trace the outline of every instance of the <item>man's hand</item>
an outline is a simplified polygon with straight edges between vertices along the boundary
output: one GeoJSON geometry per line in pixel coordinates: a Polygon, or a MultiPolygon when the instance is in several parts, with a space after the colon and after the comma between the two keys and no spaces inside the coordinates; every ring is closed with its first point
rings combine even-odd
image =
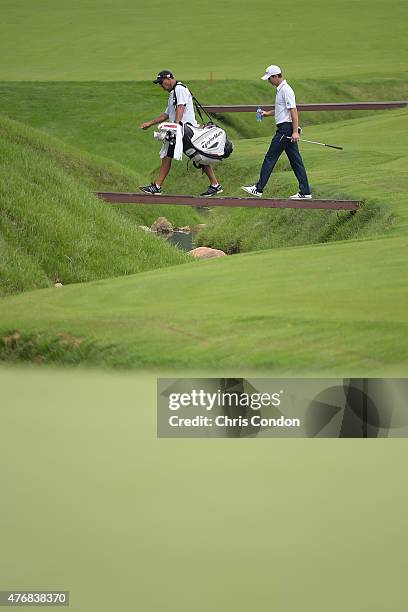
{"type": "Polygon", "coordinates": [[[140,129],[145,130],[149,128],[152,124],[149,122],[145,122],[140,125],[140,129]]]}
{"type": "Polygon", "coordinates": [[[300,137],[298,132],[296,131],[297,132],[293,132],[291,138],[291,142],[297,142],[299,140],[299,136],[300,137]]]}
{"type": "Polygon", "coordinates": [[[269,111],[261,110],[261,113],[263,117],[271,116],[273,113],[273,111],[269,111]]]}

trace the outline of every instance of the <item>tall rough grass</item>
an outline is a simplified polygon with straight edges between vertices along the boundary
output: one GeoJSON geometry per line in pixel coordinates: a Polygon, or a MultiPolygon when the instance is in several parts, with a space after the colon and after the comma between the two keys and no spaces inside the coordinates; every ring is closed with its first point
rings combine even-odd
{"type": "MultiPolygon", "coordinates": [[[[0,155],[2,162],[0,169],[0,295],[48,286],[58,281],[64,284],[130,274],[191,261],[189,257],[168,244],[138,229],[134,220],[126,218],[115,209],[91,195],[89,185],[97,181],[101,184],[124,187],[130,176],[116,164],[93,162],[90,156],[81,156],[34,130],[1,117],[0,122],[0,155]]],[[[157,210],[143,210],[137,222],[151,222],[158,214],[157,210]]]]}

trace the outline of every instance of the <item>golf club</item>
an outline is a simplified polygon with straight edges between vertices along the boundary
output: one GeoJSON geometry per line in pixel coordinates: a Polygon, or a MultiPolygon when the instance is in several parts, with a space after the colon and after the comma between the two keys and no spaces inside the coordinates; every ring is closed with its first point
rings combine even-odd
{"type": "MultiPolygon", "coordinates": [[[[302,138],[299,138],[302,142],[306,142],[312,144],[328,147],[336,149],[343,150],[343,147],[332,145],[314,141],[307,140],[302,138]]],[[[284,136],[286,135],[282,136],[280,140],[281,140],[284,138],[290,139],[291,141],[291,137],[289,136],[284,136]]]]}

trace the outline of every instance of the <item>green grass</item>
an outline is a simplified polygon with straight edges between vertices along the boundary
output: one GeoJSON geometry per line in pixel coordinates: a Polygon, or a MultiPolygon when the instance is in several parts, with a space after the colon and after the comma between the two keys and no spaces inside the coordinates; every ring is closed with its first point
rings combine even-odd
{"type": "MultiPolygon", "coordinates": [[[[41,346],[46,360],[64,361],[59,352],[79,363],[107,363],[118,366],[223,364],[270,368],[274,371],[338,371],[348,368],[367,372],[404,367],[407,352],[403,343],[405,295],[402,279],[407,224],[406,201],[406,153],[402,139],[395,136],[405,130],[407,114],[405,110],[379,113],[302,115],[306,137],[344,145],[344,152],[301,146],[316,196],[360,198],[365,206],[354,217],[344,213],[235,210],[211,212],[199,241],[233,251],[263,251],[212,262],[165,268],[164,278],[159,271],[123,278],[5,299],[1,304],[4,335],[17,330],[22,341],[6,358],[25,359],[41,346]],[[76,337],[89,350],[85,359],[78,359],[76,337]],[[53,300],[62,301],[64,317],[52,311],[53,300]],[[61,348],[60,333],[74,340],[61,348]],[[331,242],[315,248],[298,246],[315,242],[331,242]],[[374,301],[378,307],[374,317],[371,310],[374,301]]],[[[153,213],[146,206],[108,207],[88,196],[91,189],[128,189],[152,178],[158,167],[158,147],[149,133],[139,131],[138,124],[164,109],[166,94],[151,84],[151,77],[164,65],[161,32],[163,6],[159,3],[58,3],[42,0],[40,9],[27,2],[5,5],[1,42],[5,68],[2,72],[0,111],[65,142],[71,155],[88,161],[73,164],[53,146],[48,155],[34,155],[26,139],[12,146],[31,150],[11,155],[3,189],[8,195],[6,230],[3,234],[4,268],[16,273],[33,265],[32,253],[46,261],[41,237],[56,235],[50,223],[57,199],[59,216],[69,212],[73,196],[130,228],[153,213]],[[33,207],[45,213],[32,224],[23,224],[23,247],[14,260],[16,232],[12,205],[29,215],[24,180],[17,191],[15,169],[29,181],[29,196],[50,194],[54,208],[33,207]],[[30,40],[31,53],[27,56],[25,40],[30,40]]],[[[340,3],[332,14],[320,0],[290,7],[299,24],[288,45],[287,10],[259,0],[246,11],[233,10],[230,0],[219,6],[178,5],[188,18],[166,17],[166,29],[172,33],[171,70],[189,82],[202,103],[265,103],[273,100],[273,90],[258,79],[266,64],[275,61],[282,64],[297,93],[298,102],[407,98],[407,83],[402,51],[407,43],[404,30],[405,3],[398,1],[391,8],[379,2],[340,3]],[[223,33],[223,49],[213,45],[205,55],[185,52],[191,37],[189,26],[194,22],[196,39],[208,32],[212,16],[223,33]],[[206,20],[196,19],[206,9],[206,20]]],[[[271,121],[256,126],[253,116],[222,116],[236,145],[234,156],[216,171],[228,195],[240,195],[240,184],[255,181],[272,129],[271,121]]],[[[176,164],[165,186],[167,192],[197,193],[206,182],[197,172],[187,172],[183,164],[176,164]]],[[[281,160],[265,194],[286,197],[297,188],[287,164],[281,160]]],[[[49,242],[58,262],[78,246],[75,224],[70,223],[70,233],[49,242]]],[[[101,249],[103,231],[95,222],[90,232],[80,233],[88,256],[91,247],[101,249]]],[[[113,261],[98,256],[99,276],[113,276],[113,261]]],[[[179,225],[200,219],[196,212],[178,208],[179,225]]],[[[160,243],[168,253],[166,264],[188,261],[184,255],[160,243]]],[[[137,234],[159,257],[157,240],[137,234]]],[[[68,282],[93,278],[84,272],[75,277],[64,269],[68,282]]],[[[109,250],[118,254],[115,241],[109,250]]],[[[47,270],[47,282],[55,277],[47,270]]]]}
{"type": "MultiPolygon", "coordinates": [[[[22,155],[29,157],[35,157],[40,153],[54,166],[87,189],[87,192],[100,190],[125,191],[135,191],[143,181],[140,174],[128,167],[114,161],[109,157],[101,157],[95,151],[88,152],[73,146],[75,139],[70,145],[52,136],[47,138],[43,130],[30,130],[28,126],[10,120],[6,117],[0,116],[1,122],[1,136],[4,141],[5,161],[8,146],[14,145],[21,147],[22,155]]],[[[132,218],[135,223],[151,225],[158,216],[167,215],[170,221],[176,226],[181,226],[188,223],[193,224],[201,220],[200,215],[192,207],[162,206],[157,203],[153,206],[125,207],[118,205],[114,209],[126,212],[126,216],[132,218]]]]}
{"type": "MultiPolygon", "coordinates": [[[[89,194],[92,187],[126,188],[135,179],[134,175],[112,162],[98,160],[75,151],[49,137],[8,119],[0,118],[0,154],[2,161],[0,172],[0,219],[1,237],[0,280],[1,294],[48,286],[58,281],[64,283],[81,282],[143,271],[188,261],[187,256],[166,243],[144,233],[136,227],[136,223],[151,223],[160,211],[152,207],[143,207],[129,218],[89,194]]],[[[177,216],[179,223],[201,219],[195,211],[173,207],[173,214],[165,209],[170,218],[177,216]]]]}
{"type": "MultiPolygon", "coordinates": [[[[390,157],[389,134],[407,120],[405,111],[379,113],[361,112],[302,113],[301,121],[305,128],[305,137],[341,143],[346,149],[341,153],[302,144],[302,150],[316,195],[322,197],[358,198],[364,200],[364,209],[354,216],[344,213],[263,210],[253,211],[242,209],[216,211],[206,220],[210,226],[198,237],[198,244],[221,248],[229,253],[283,246],[370,236],[388,231],[395,222],[393,207],[398,193],[380,192],[384,184],[388,184],[387,170],[390,157]],[[352,185],[353,173],[369,187],[361,190],[352,185]],[[370,130],[369,145],[365,147],[366,129],[370,130]]],[[[107,156],[143,175],[139,182],[152,180],[157,170],[159,146],[153,140],[151,132],[142,132],[138,126],[142,121],[162,111],[167,94],[150,83],[27,83],[1,83],[0,110],[14,119],[18,117],[31,125],[93,154],[107,156]]],[[[227,195],[242,195],[239,185],[255,181],[273,128],[273,120],[265,120],[260,127],[249,114],[230,114],[220,118],[235,143],[235,154],[216,170],[227,195]]],[[[370,80],[346,82],[339,84],[321,80],[301,80],[295,85],[299,100],[310,101],[363,100],[408,97],[408,83],[396,79],[378,77],[370,80]]],[[[211,103],[270,101],[273,96],[273,89],[264,83],[223,81],[211,84],[195,81],[191,87],[203,101],[211,103]]],[[[164,189],[169,193],[197,193],[208,183],[196,169],[186,170],[185,163],[175,163],[164,189]]],[[[286,159],[279,162],[266,192],[270,196],[285,197],[295,191],[296,184],[286,159]]],[[[392,147],[396,174],[393,183],[396,192],[404,194],[403,173],[406,161],[401,142],[392,147]]],[[[129,215],[138,215],[145,207],[121,206],[120,210],[129,215]]],[[[178,225],[192,222],[184,216],[178,225]]],[[[167,215],[165,207],[159,214],[167,215]]]]}
{"type": "MultiPolygon", "coordinates": [[[[204,230],[198,235],[198,244],[216,247],[231,252],[265,249],[299,244],[324,242],[354,238],[364,238],[376,235],[406,233],[408,217],[407,206],[407,170],[408,156],[404,140],[395,138],[394,134],[407,131],[408,125],[408,113],[405,109],[368,117],[317,126],[311,126],[305,131],[304,138],[343,145],[344,151],[336,151],[304,143],[300,145],[315,197],[362,200],[363,207],[354,216],[347,212],[274,210],[220,209],[213,211],[204,230]]],[[[234,185],[231,195],[242,195],[239,185],[252,184],[258,180],[260,165],[269,142],[263,139],[241,141],[237,142],[235,163],[225,166],[225,181],[234,185]]],[[[265,191],[265,197],[287,197],[296,191],[297,184],[286,157],[282,155],[265,191]]]]}
{"type": "Polygon", "coordinates": [[[394,0],[390,5],[378,0],[340,1],[334,9],[322,0],[311,0],[306,5],[298,0],[289,7],[265,0],[256,0],[246,8],[239,8],[234,0],[225,0],[217,5],[209,1],[197,3],[180,0],[175,11],[167,10],[162,2],[120,0],[116,2],[96,0],[74,0],[69,3],[52,0],[42,0],[38,2],[3,0],[0,33],[1,80],[150,80],[160,69],[169,68],[186,78],[208,79],[212,70],[214,78],[253,79],[259,78],[269,63],[280,63],[288,74],[301,78],[329,77],[343,82],[353,76],[406,73],[406,3],[402,0],[394,0]],[[165,45],[170,35],[172,44],[165,45]]]}
{"type": "MultiPolygon", "coordinates": [[[[159,148],[152,136],[152,130],[142,131],[138,126],[144,121],[160,114],[166,107],[167,95],[162,89],[149,82],[56,82],[0,82],[0,113],[41,130],[77,148],[121,163],[148,180],[159,163],[159,148]]],[[[289,79],[295,87],[298,102],[323,102],[404,99],[408,99],[408,81],[403,79],[393,78],[387,75],[364,80],[348,79],[339,83],[326,79],[313,80],[309,78],[289,79]]],[[[262,81],[232,81],[224,80],[210,84],[205,81],[192,80],[189,84],[197,97],[203,104],[269,104],[274,102],[275,90],[262,81]]],[[[271,119],[258,125],[253,114],[245,113],[233,113],[218,117],[233,140],[269,137],[273,128],[271,119]]],[[[301,114],[301,125],[307,126],[366,116],[370,111],[348,112],[305,112],[301,114]]],[[[196,179],[195,193],[203,183],[199,174],[192,172],[196,179]]]]}
{"type": "Polygon", "coordinates": [[[407,567],[405,526],[408,507],[406,487],[401,486],[406,458],[406,440],[176,440],[156,439],[156,375],[140,374],[87,373],[1,368],[0,377],[2,394],[0,463],[3,467],[1,481],[4,492],[2,502],[0,574],[3,588],[71,589],[70,611],[87,612],[139,609],[149,612],[177,610],[181,612],[247,612],[253,608],[284,611],[385,612],[391,600],[394,612],[405,611],[406,596],[403,582],[407,567]]]}
{"type": "MultiPolygon", "coordinates": [[[[405,250],[407,217],[406,206],[406,151],[403,143],[390,136],[404,129],[408,114],[405,109],[308,128],[314,137],[344,145],[344,151],[340,152],[311,147],[303,149],[306,163],[319,194],[328,195],[337,194],[364,199],[364,208],[352,217],[348,214],[263,211],[212,212],[209,217],[208,242],[214,232],[214,246],[220,246],[215,233],[247,241],[247,247],[268,250],[211,262],[196,263],[130,277],[29,294],[3,300],[0,305],[1,335],[6,338],[18,331],[18,340],[10,347],[5,340],[0,357],[4,360],[91,364],[118,367],[222,367],[262,368],[275,373],[311,372],[365,374],[401,372],[407,363],[406,334],[407,293],[405,279],[407,272],[405,250]],[[278,248],[283,245],[354,237],[366,239],[309,248],[278,248]],[[381,240],[367,239],[377,234],[381,240]]],[[[234,163],[223,165],[223,180],[233,193],[239,194],[239,185],[254,178],[267,143],[265,138],[237,141],[234,163]]],[[[270,194],[288,195],[293,186],[293,177],[282,162],[268,188],[270,194]]],[[[173,190],[182,178],[184,191],[190,191],[197,180],[194,175],[185,175],[180,164],[169,178],[169,191],[173,190]]],[[[148,236],[152,250],[157,249],[158,243],[148,236]]],[[[88,198],[99,211],[101,203],[88,198]]],[[[178,262],[188,260],[180,253],[178,262]]],[[[117,214],[113,208],[105,207],[113,215],[117,214]]]]}
{"type": "MultiPolygon", "coordinates": [[[[67,287],[57,291],[39,291],[5,299],[0,303],[1,336],[9,335],[14,330],[27,334],[45,334],[60,334],[93,340],[107,357],[107,365],[125,367],[144,367],[233,368],[262,368],[274,374],[322,372],[326,374],[355,375],[401,372],[408,360],[406,315],[408,295],[406,280],[408,269],[404,237],[275,250],[242,255],[141,274],[135,276],[67,287]],[[117,348],[108,355],[107,347],[117,348]]],[[[44,361],[53,360],[46,351],[44,361]]]]}
{"type": "MultiPolygon", "coordinates": [[[[351,219],[344,216],[259,213],[268,232],[262,245],[260,233],[249,231],[259,214],[249,211],[216,217],[222,235],[228,226],[249,241],[247,247],[265,250],[52,289],[39,290],[0,299],[0,359],[31,364],[0,369],[2,439],[1,588],[70,588],[72,611],[110,612],[114,610],[246,612],[250,610],[384,612],[405,612],[406,536],[407,494],[403,485],[406,442],[319,441],[203,440],[155,440],[156,377],[145,366],[185,375],[274,375],[407,376],[407,226],[405,112],[303,115],[309,137],[345,145],[343,153],[302,147],[315,191],[362,198],[366,208],[351,219]],[[32,362],[143,368],[130,374],[36,368],[32,362]],[[359,236],[365,239],[279,249],[279,244],[310,240],[314,233],[321,240],[359,236]]],[[[30,81],[0,83],[0,113],[48,133],[48,137],[2,119],[0,125],[2,210],[1,248],[3,269],[11,276],[44,274],[43,258],[60,262],[60,253],[79,255],[75,229],[80,222],[95,241],[82,251],[83,262],[93,248],[111,250],[104,272],[111,273],[116,253],[134,242],[127,236],[136,223],[151,220],[152,207],[123,207],[129,218],[89,197],[89,191],[99,188],[129,190],[150,179],[158,164],[158,148],[150,134],[137,131],[138,122],[164,107],[164,94],[149,82],[157,70],[168,67],[190,82],[202,102],[263,103],[273,100],[273,91],[258,80],[267,63],[281,63],[297,92],[298,102],[406,98],[406,3],[359,0],[326,4],[323,0],[285,5],[259,0],[246,6],[227,0],[221,3],[180,3],[169,8],[161,2],[92,0],[4,0],[0,10],[0,81],[30,81]],[[216,31],[218,44],[202,45],[216,31]]],[[[256,126],[254,116],[224,116],[236,144],[235,156],[218,171],[228,194],[239,193],[239,184],[255,179],[272,130],[271,122],[256,126]]],[[[166,184],[167,191],[196,193],[206,181],[179,163],[166,184]]],[[[293,178],[282,162],[267,192],[287,195],[294,190],[293,178]]],[[[179,224],[196,214],[187,208],[162,207],[179,224]]],[[[138,244],[158,262],[164,250],[145,236],[138,244]]]]}

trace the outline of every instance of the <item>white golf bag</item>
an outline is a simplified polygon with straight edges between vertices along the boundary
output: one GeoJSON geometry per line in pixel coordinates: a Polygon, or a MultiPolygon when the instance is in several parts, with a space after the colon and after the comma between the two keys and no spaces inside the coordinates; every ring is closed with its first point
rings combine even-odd
{"type": "Polygon", "coordinates": [[[230,156],[233,150],[233,145],[228,139],[225,131],[221,128],[213,124],[207,124],[202,126],[196,127],[188,123],[184,124],[183,147],[183,151],[196,167],[204,165],[213,165],[218,163],[230,156]]]}
{"type": "MultiPolygon", "coordinates": [[[[183,141],[183,151],[186,155],[193,163],[195,167],[200,167],[203,165],[212,165],[216,164],[230,156],[233,150],[233,145],[228,139],[225,131],[221,128],[213,124],[208,124],[197,127],[187,123],[184,124],[183,141]]],[[[177,136],[177,124],[165,122],[158,125],[158,130],[154,132],[154,138],[164,143],[175,144],[177,136]]]]}

